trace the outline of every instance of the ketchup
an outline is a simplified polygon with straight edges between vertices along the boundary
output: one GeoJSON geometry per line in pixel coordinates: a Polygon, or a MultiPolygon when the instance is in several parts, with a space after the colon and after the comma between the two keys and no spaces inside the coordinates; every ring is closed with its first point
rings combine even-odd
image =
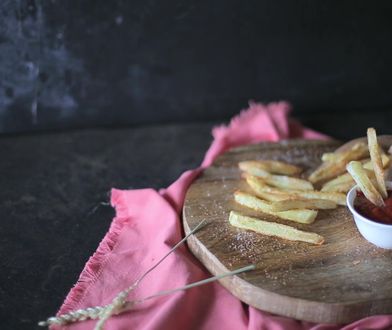
{"type": "Polygon", "coordinates": [[[379,223],[386,224],[392,224],[392,192],[390,189],[388,192],[388,197],[384,200],[385,206],[380,207],[375,205],[366,198],[362,192],[358,191],[357,196],[355,200],[354,205],[355,210],[363,216],[369,219],[379,223]]]}

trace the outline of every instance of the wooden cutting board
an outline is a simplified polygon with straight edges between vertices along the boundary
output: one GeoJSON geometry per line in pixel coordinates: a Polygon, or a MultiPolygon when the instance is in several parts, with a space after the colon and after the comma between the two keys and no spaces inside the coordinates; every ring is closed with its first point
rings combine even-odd
{"type": "MultiPolygon", "coordinates": [[[[189,238],[188,243],[190,249],[212,274],[216,275],[251,264],[256,264],[256,270],[221,280],[221,284],[242,301],[262,310],[303,320],[325,323],[345,323],[371,315],[392,313],[392,250],[386,250],[375,247],[361,237],[347,208],[342,206],[334,210],[319,211],[316,222],[310,225],[303,225],[278,219],[258,213],[236,204],[233,200],[233,192],[238,189],[250,191],[245,182],[241,181],[237,163],[242,160],[263,159],[276,159],[299,165],[306,169],[305,176],[319,165],[322,153],[334,150],[340,145],[336,142],[293,140],[277,143],[265,143],[233,149],[221,156],[192,184],[187,193],[183,210],[183,221],[186,234],[203,219],[208,219],[208,225],[189,238]],[[261,235],[253,232],[231,227],[228,220],[230,210],[235,210],[247,215],[254,216],[287,224],[323,235],[326,240],[322,247],[300,242],[293,242],[261,235]]],[[[380,140],[384,147],[392,145],[392,136],[383,136],[380,140]]]]}

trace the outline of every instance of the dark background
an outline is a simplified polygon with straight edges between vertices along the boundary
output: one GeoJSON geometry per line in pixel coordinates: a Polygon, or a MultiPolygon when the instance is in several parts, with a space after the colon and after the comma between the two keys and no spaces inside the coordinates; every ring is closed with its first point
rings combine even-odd
{"type": "Polygon", "coordinates": [[[286,99],[294,105],[296,116],[317,126],[317,115],[356,114],[369,120],[368,112],[375,112],[379,116],[388,114],[392,101],[390,90],[392,79],[391,57],[392,5],[391,1],[378,1],[371,4],[367,1],[256,1],[220,0],[216,1],[96,0],[64,1],[2,0],[0,7],[0,132],[77,127],[111,126],[171,122],[182,122],[226,119],[246,106],[249,99],[264,102],[286,99]]]}
{"type": "Polygon", "coordinates": [[[0,5],[0,317],[1,329],[35,329],[37,321],[55,313],[86,262],[108,229],[114,212],[107,204],[111,187],[123,188],[166,187],[184,171],[199,164],[211,139],[209,132],[214,124],[227,120],[246,106],[249,100],[264,102],[286,100],[292,103],[295,116],[306,125],[343,140],[363,135],[367,126],[375,126],[379,133],[390,133],[392,93],[392,3],[388,1],[257,1],[249,0],[171,1],[69,0],[65,1],[1,0],[0,5]]]}

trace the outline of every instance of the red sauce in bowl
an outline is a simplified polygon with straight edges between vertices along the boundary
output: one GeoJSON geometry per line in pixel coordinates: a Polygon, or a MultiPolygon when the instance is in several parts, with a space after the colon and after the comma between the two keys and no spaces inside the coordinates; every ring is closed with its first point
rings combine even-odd
{"type": "Polygon", "coordinates": [[[362,192],[358,191],[356,198],[354,202],[354,207],[357,212],[363,216],[369,219],[379,223],[386,224],[392,224],[392,192],[390,189],[388,192],[388,197],[384,200],[385,206],[379,207],[375,205],[366,198],[362,192]]]}

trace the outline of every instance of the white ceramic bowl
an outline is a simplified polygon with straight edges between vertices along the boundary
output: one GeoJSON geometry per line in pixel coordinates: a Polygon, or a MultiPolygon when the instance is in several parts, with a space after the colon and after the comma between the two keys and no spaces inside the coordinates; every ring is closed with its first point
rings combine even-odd
{"type": "MultiPolygon", "coordinates": [[[[357,194],[356,193],[359,188],[355,186],[347,193],[347,205],[353,216],[357,227],[362,236],[367,240],[373,244],[379,247],[386,249],[392,249],[392,225],[386,224],[382,224],[368,219],[357,212],[354,208],[354,202],[357,194]]],[[[392,189],[392,182],[387,182],[386,184],[387,188],[392,189]]]]}

